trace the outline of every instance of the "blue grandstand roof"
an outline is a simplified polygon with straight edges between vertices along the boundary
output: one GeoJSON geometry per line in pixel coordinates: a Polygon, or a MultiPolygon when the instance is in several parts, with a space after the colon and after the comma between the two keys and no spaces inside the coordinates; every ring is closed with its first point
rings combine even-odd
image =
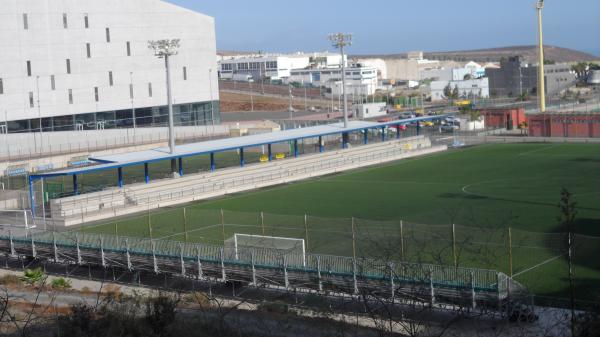
{"type": "Polygon", "coordinates": [[[382,123],[359,121],[349,121],[348,128],[344,128],[342,123],[339,123],[287,130],[269,133],[229,138],[179,145],[175,149],[175,153],[170,153],[169,148],[164,147],[143,151],[139,151],[113,155],[94,157],[88,158],[92,161],[98,162],[98,165],[60,170],[32,176],[36,178],[82,174],[124,167],[134,166],[177,158],[187,157],[234,150],[265,145],[338,134],[345,132],[354,132],[362,130],[401,124],[407,124],[415,122],[439,118],[444,116],[428,116],[382,123]]]}

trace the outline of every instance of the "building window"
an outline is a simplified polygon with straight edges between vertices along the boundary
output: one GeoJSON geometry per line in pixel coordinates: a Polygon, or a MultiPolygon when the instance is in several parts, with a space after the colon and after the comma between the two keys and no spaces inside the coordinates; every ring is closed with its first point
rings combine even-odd
{"type": "Polygon", "coordinates": [[[56,89],[55,82],[55,76],[53,75],[50,76],[51,86],[51,90],[55,90],[56,89]]]}
{"type": "Polygon", "coordinates": [[[183,69],[183,80],[187,80],[187,67],[184,66],[183,69]]]}
{"type": "Polygon", "coordinates": [[[110,29],[108,28],[105,29],[106,35],[106,42],[109,43],[111,42],[110,35],[110,29]]]}
{"type": "Polygon", "coordinates": [[[131,56],[131,46],[129,41],[126,42],[127,56],[131,56]]]}
{"type": "Polygon", "coordinates": [[[0,80],[0,94],[3,94],[4,93],[3,88],[3,81],[1,77],[0,80]]]}
{"type": "Polygon", "coordinates": [[[90,43],[86,43],[86,46],[87,58],[91,58],[91,47],[90,43]]]}
{"type": "Polygon", "coordinates": [[[63,26],[66,30],[68,28],[68,24],[67,15],[66,13],[63,13],[63,26]]]}
{"type": "Polygon", "coordinates": [[[89,21],[88,14],[85,14],[84,17],[84,25],[87,30],[89,27],[89,21]]]}
{"type": "Polygon", "coordinates": [[[94,87],[94,91],[95,99],[96,102],[99,102],[99,94],[98,87],[94,87]]]}
{"type": "Polygon", "coordinates": [[[28,22],[28,14],[24,13],[23,16],[23,26],[25,30],[28,30],[29,27],[28,22]]]}
{"type": "Polygon", "coordinates": [[[148,83],[148,91],[149,97],[152,97],[153,94],[152,89],[152,83],[148,83]]]}
{"type": "Polygon", "coordinates": [[[32,75],[31,61],[29,61],[29,59],[26,63],[27,71],[27,76],[29,77],[33,76],[32,75]]]}
{"type": "Polygon", "coordinates": [[[73,96],[72,89],[68,89],[68,94],[69,104],[73,104],[73,96]]]}
{"type": "Polygon", "coordinates": [[[66,68],[67,74],[71,74],[71,66],[70,59],[66,59],[66,68]]]}
{"type": "Polygon", "coordinates": [[[109,85],[112,86],[113,86],[113,72],[111,71],[109,71],[109,85]]]}
{"type": "Polygon", "coordinates": [[[29,100],[30,108],[33,108],[34,106],[34,99],[33,92],[29,92],[29,100]]]}

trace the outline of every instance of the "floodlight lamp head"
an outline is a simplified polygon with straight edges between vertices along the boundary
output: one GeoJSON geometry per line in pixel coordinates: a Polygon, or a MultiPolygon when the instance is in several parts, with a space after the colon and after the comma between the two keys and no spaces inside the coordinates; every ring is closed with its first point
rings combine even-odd
{"type": "Polygon", "coordinates": [[[538,0],[536,4],[536,9],[540,10],[544,8],[544,0],[538,0]]]}
{"type": "Polygon", "coordinates": [[[160,58],[167,56],[177,55],[180,44],[180,39],[166,39],[162,40],[148,41],[148,47],[154,51],[155,55],[160,58]]]}

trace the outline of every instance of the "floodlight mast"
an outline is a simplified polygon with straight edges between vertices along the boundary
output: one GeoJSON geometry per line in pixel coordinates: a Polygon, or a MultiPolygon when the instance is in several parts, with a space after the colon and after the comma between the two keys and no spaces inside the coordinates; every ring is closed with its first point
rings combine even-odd
{"type": "MultiPolygon", "coordinates": [[[[159,58],[164,58],[165,62],[166,76],[168,115],[169,127],[168,126],[169,142],[170,155],[175,153],[175,140],[174,123],[172,99],[171,82],[169,60],[170,56],[177,55],[180,44],[180,39],[165,39],[163,40],[148,41],[148,47],[154,51],[155,55],[159,58]]],[[[173,157],[171,160],[171,169],[174,175],[178,175],[176,165],[176,161],[173,157]]]]}
{"type": "Polygon", "coordinates": [[[332,43],[334,47],[340,49],[341,57],[342,86],[343,104],[344,128],[348,128],[348,109],[346,89],[346,76],[345,72],[346,64],[344,49],[344,47],[352,45],[352,34],[337,33],[329,35],[329,39],[332,43]]]}
{"type": "Polygon", "coordinates": [[[538,40],[539,54],[538,81],[538,91],[539,107],[540,113],[546,113],[545,80],[545,62],[543,42],[543,34],[542,15],[542,11],[544,7],[544,0],[538,0],[536,4],[537,15],[538,23],[538,34],[539,42],[538,40]]]}

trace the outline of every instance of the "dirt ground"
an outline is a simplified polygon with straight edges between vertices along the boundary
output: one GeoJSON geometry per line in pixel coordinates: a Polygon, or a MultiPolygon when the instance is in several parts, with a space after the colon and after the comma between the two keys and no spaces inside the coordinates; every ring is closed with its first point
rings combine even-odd
{"type": "MultiPolygon", "coordinates": [[[[286,111],[289,107],[289,99],[285,98],[272,97],[268,96],[252,96],[245,94],[233,93],[224,91],[220,91],[220,104],[222,112],[227,112],[252,111],[252,106],[251,99],[254,103],[254,111],[286,111]]],[[[303,110],[305,107],[303,99],[295,98],[293,104],[294,109],[299,110],[303,110]]],[[[308,106],[315,106],[310,101],[308,106]]]]}

